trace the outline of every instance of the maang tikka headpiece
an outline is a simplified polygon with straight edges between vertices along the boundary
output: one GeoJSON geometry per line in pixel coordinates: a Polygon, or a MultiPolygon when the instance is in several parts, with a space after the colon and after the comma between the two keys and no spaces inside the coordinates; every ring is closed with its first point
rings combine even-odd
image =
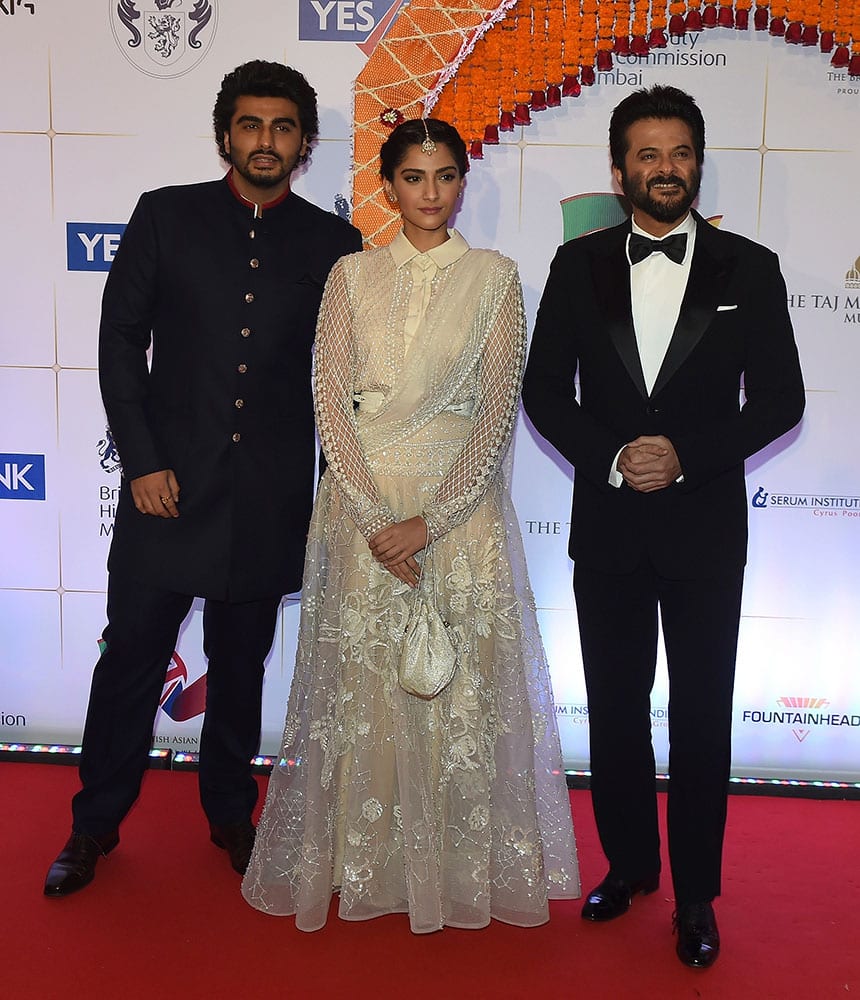
{"type": "Polygon", "coordinates": [[[432,156],[437,151],[437,146],[430,136],[426,118],[422,118],[425,132],[425,140],[422,142],[421,147],[422,152],[428,156],[432,156]]]}

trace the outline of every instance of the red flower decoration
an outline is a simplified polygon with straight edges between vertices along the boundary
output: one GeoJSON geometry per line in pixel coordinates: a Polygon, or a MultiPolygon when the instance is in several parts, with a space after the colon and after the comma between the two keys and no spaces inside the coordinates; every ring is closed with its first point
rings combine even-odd
{"type": "Polygon", "coordinates": [[[499,144],[499,129],[497,125],[492,124],[488,124],[485,128],[483,143],[493,145],[499,144]]]}
{"type": "Polygon", "coordinates": [[[593,66],[582,66],[580,77],[582,86],[592,86],[595,82],[595,72],[593,66]]]}
{"type": "Polygon", "coordinates": [[[702,14],[702,23],[705,28],[712,28],[717,26],[718,18],[717,7],[713,4],[707,4],[702,14]]]}
{"type": "Polygon", "coordinates": [[[536,112],[546,110],[547,108],[546,93],[542,90],[536,90],[532,92],[530,105],[531,110],[536,112]]]}
{"type": "Polygon", "coordinates": [[[686,27],[684,17],[680,14],[674,14],[670,16],[669,27],[669,35],[676,37],[683,36],[686,32],[686,27]]]}
{"type": "MultiPolygon", "coordinates": [[[[652,28],[648,38],[648,49],[667,48],[667,39],[664,31],[659,28],[652,28]]],[[[682,26],[683,28],[683,21],[681,21],[682,26]]]]}
{"type": "Polygon", "coordinates": [[[503,111],[500,116],[499,129],[502,132],[514,132],[515,124],[513,112],[509,111],[503,111]]]}
{"type": "Polygon", "coordinates": [[[557,85],[549,85],[546,92],[546,102],[548,108],[559,107],[561,104],[561,88],[557,85]]]}
{"type": "Polygon", "coordinates": [[[840,45],[835,50],[831,60],[831,66],[835,68],[844,68],[848,66],[850,57],[849,51],[846,46],[840,45]]]}
{"type": "Polygon", "coordinates": [[[581,86],[577,75],[565,75],[563,79],[562,90],[563,97],[579,97],[581,92],[581,86]]]}
{"type": "Polygon", "coordinates": [[[735,16],[731,7],[720,5],[718,12],[718,26],[729,28],[735,27],[735,16]]]}
{"type": "Polygon", "coordinates": [[[749,10],[740,8],[735,11],[735,28],[739,30],[747,30],[749,25],[749,10]]]}
{"type": "Polygon", "coordinates": [[[400,110],[389,107],[382,112],[379,117],[382,124],[391,129],[395,128],[399,124],[404,121],[404,117],[400,110]]]}
{"type": "Polygon", "coordinates": [[[834,32],[829,30],[827,31],[822,31],[820,38],[820,51],[823,53],[829,53],[833,50],[834,42],[834,32]]]}
{"type": "Polygon", "coordinates": [[[756,31],[768,30],[769,25],[769,9],[765,6],[757,6],[754,15],[754,26],[756,31]]]}

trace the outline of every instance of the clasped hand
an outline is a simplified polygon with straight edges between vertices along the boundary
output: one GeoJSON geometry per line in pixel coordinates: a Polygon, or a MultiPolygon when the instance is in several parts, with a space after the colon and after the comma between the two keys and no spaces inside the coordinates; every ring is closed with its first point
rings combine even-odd
{"type": "Polygon", "coordinates": [[[180,488],[173,469],[166,469],[132,479],[130,483],[131,492],[136,508],[140,513],[166,518],[179,518],[178,504],[180,488]]]}
{"type": "Polygon", "coordinates": [[[413,588],[417,586],[420,574],[420,567],[414,555],[426,546],[428,536],[426,523],[420,514],[406,520],[389,525],[373,536],[368,543],[373,557],[396,577],[413,588]]]}
{"type": "Polygon", "coordinates": [[[678,457],[670,440],[663,435],[656,436],[641,436],[630,443],[622,450],[617,463],[617,467],[627,485],[640,492],[647,493],[662,489],[675,483],[682,471],[678,457]]]}

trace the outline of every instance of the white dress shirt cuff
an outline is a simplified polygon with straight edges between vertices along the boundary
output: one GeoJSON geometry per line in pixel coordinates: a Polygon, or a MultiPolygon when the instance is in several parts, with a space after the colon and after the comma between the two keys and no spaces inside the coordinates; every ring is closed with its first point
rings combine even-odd
{"type": "Polygon", "coordinates": [[[623,476],[618,470],[617,466],[621,453],[627,445],[623,445],[616,454],[612,463],[608,479],[609,484],[616,488],[620,488],[623,484],[623,476]]]}

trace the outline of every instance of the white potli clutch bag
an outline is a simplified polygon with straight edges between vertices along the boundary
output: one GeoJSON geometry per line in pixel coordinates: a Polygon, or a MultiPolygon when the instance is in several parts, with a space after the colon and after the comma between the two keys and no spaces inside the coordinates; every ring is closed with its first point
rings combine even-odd
{"type": "Polygon", "coordinates": [[[406,626],[399,664],[399,684],[408,693],[427,700],[434,698],[452,681],[457,664],[457,654],[446,623],[437,607],[435,574],[430,570],[431,588],[429,595],[422,584],[426,579],[431,552],[428,528],[428,537],[418,582],[414,592],[413,603],[406,626]]]}

